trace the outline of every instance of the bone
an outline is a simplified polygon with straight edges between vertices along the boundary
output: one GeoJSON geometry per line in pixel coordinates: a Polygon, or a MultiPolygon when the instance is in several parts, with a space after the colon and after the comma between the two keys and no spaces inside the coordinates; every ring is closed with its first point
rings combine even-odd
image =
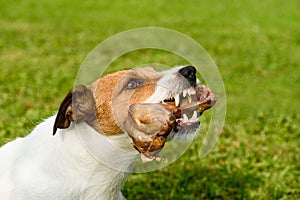
{"type": "Polygon", "coordinates": [[[134,104],[130,106],[129,110],[129,114],[124,124],[124,127],[126,131],[132,139],[135,147],[141,154],[143,161],[157,160],[157,161],[161,160],[156,156],[163,147],[166,141],[167,136],[168,136],[172,129],[176,120],[175,116],[161,104],[156,104],[142,103],[140,104],[134,104]],[[148,159],[145,159],[145,155],[148,159]]]}
{"type": "Polygon", "coordinates": [[[141,103],[139,104],[135,104],[131,105],[129,109],[129,113],[131,118],[134,122],[133,124],[134,128],[135,128],[145,133],[149,134],[153,134],[159,132],[164,132],[164,130],[168,129],[170,124],[174,123],[175,119],[175,118],[172,113],[159,104],[141,103]]]}

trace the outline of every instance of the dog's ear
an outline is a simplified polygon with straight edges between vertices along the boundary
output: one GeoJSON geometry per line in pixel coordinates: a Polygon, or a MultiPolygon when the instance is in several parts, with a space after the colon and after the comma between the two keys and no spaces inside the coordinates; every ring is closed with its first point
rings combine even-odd
{"type": "Polygon", "coordinates": [[[53,134],[54,136],[58,128],[63,129],[67,128],[70,126],[71,122],[75,122],[77,123],[85,121],[90,121],[95,120],[95,105],[93,95],[92,93],[87,87],[83,86],[79,86],[74,89],[70,91],[61,104],[58,112],[56,118],[53,129],[53,134]]]}

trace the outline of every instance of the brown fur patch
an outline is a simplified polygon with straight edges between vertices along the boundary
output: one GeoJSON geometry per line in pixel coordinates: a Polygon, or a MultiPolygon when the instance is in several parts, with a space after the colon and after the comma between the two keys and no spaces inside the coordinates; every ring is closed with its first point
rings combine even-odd
{"type": "Polygon", "coordinates": [[[130,105],[137,103],[144,102],[154,93],[156,85],[156,83],[148,83],[143,86],[137,89],[133,95],[131,96],[130,101],[130,105]]]}
{"type": "Polygon", "coordinates": [[[95,100],[96,115],[98,120],[99,128],[96,130],[104,135],[117,135],[125,133],[122,128],[125,121],[128,116],[128,112],[129,106],[135,103],[142,103],[154,93],[156,85],[156,83],[160,77],[159,73],[152,68],[145,67],[147,68],[138,68],[127,70],[119,71],[105,76],[92,83],[89,87],[93,92],[95,100]],[[131,79],[141,80],[143,83],[141,86],[135,89],[126,89],[126,86],[131,79]]]}
{"type": "Polygon", "coordinates": [[[100,128],[101,133],[105,135],[115,135],[122,134],[123,132],[120,128],[115,122],[115,121],[112,110],[112,98],[114,90],[114,86],[116,85],[119,80],[127,71],[124,70],[107,75],[94,82],[92,85],[94,92],[93,92],[95,100],[96,115],[100,128]]]}

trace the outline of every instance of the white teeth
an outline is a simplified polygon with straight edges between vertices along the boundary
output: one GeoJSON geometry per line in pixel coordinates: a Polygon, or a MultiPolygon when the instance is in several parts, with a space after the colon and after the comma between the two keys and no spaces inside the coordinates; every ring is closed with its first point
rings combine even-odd
{"type": "Polygon", "coordinates": [[[174,98],[175,100],[175,106],[179,106],[180,99],[179,94],[176,94],[174,98]]]}
{"type": "Polygon", "coordinates": [[[191,87],[187,89],[188,94],[191,95],[195,95],[196,93],[195,89],[192,87],[191,87]]]}
{"type": "Polygon", "coordinates": [[[183,122],[186,123],[189,121],[189,120],[186,114],[183,114],[183,122]]]}
{"type": "Polygon", "coordinates": [[[193,115],[189,120],[186,114],[183,114],[181,120],[182,123],[189,124],[196,122],[198,120],[197,116],[197,112],[195,111],[194,110],[193,115]]]}
{"type": "Polygon", "coordinates": [[[183,90],[183,97],[187,97],[186,96],[188,92],[187,90],[183,90]]]}
{"type": "Polygon", "coordinates": [[[191,119],[192,121],[196,121],[197,119],[197,112],[195,111],[194,110],[193,115],[191,119]]]}
{"type": "Polygon", "coordinates": [[[188,88],[182,91],[183,98],[184,97],[186,97],[187,95],[191,95],[189,96],[193,95],[197,94],[196,93],[195,89],[193,87],[189,87],[191,88],[188,88]]]}
{"type": "Polygon", "coordinates": [[[192,97],[188,95],[187,98],[188,98],[188,102],[191,103],[192,103],[192,97]]]}

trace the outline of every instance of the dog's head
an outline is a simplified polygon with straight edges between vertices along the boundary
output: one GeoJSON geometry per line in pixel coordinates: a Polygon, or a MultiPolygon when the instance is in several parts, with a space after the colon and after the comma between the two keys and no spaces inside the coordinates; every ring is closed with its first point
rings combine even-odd
{"type": "Polygon", "coordinates": [[[119,71],[105,76],[97,80],[89,86],[80,86],[74,89],[66,96],[59,109],[54,126],[53,134],[55,134],[58,128],[68,128],[71,122],[77,123],[86,122],[101,134],[108,136],[124,134],[128,134],[132,139],[134,147],[143,155],[144,160],[151,160],[157,158],[156,155],[163,147],[167,139],[178,138],[188,138],[197,134],[200,123],[199,118],[203,111],[214,105],[217,99],[213,93],[206,87],[198,83],[196,76],[196,69],[190,65],[185,67],[177,67],[160,72],[155,71],[153,68],[149,67],[119,71]]]}

